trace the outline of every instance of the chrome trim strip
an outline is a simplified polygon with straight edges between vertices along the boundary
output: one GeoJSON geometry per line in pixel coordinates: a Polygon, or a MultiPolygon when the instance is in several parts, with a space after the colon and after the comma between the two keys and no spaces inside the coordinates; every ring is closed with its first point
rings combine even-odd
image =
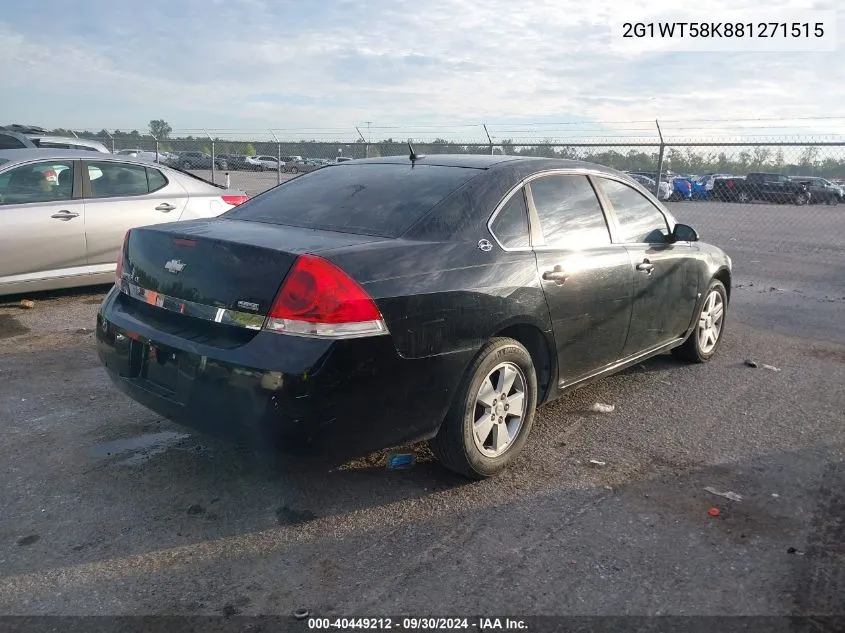
{"type": "Polygon", "coordinates": [[[140,302],[169,311],[204,320],[254,330],[260,330],[265,322],[265,315],[249,313],[199,303],[162,294],[142,287],[124,277],[121,284],[121,292],[140,302]]]}
{"type": "Polygon", "coordinates": [[[679,337],[668,342],[659,344],[642,352],[633,355],[602,368],[594,372],[572,382],[558,381],[558,389],[567,389],[571,387],[607,374],[611,374],[623,368],[628,365],[632,365],[664,351],[667,351],[681,344],[686,340],[685,337],[679,337]]]}

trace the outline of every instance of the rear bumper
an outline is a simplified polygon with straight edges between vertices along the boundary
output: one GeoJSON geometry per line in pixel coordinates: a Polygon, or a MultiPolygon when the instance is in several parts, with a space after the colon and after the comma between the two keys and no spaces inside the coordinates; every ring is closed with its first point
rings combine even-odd
{"type": "Polygon", "coordinates": [[[295,454],[318,455],[334,459],[346,459],[375,450],[431,437],[437,432],[469,359],[466,354],[451,354],[411,360],[398,356],[390,336],[328,341],[258,331],[251,340],[223,348],[176,335],[135,311],[135,303],[112,289],[97,315],[97,345],[100,359],[114,384],[124,393],[161,416],[202,433],[229,440],[270,447],[295,454]]]}

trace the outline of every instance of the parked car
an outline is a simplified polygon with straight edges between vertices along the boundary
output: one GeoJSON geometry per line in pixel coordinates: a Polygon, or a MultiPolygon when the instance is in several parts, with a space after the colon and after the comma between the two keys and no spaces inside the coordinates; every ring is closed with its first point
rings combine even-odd
{"type": "Polygon", "coordinates": [[[4,129],[0,129],[0,150],[5,149],[13,149],[36,148],[37,146],[23,134],[15,131],[4,129]]]}
{"type": "Polygon", "coordinates": [[[26,135],[38,148],[45,149],[61,149],[89,151],[103,153],[111,153],[109,149],[102,143],[98,141],[73,137],[26,135]]]}
{"type": "Polygon", "coordinates": [[[833,205],[839,204],[845,197],[844,188],[824,178],[818,177],[812,177],[797,176],[792,179],[807,184],[810,194],[810,203],[823,203],[833,205]]]}
{"type": "Polygon", "coordinates": [[[698,185],[703,185],[705,189],[708,194],[713,190],[714,183],[716,179],[725,179],[733,177],[731,174],[724,174],[716,173],[714,174],[708,174],[700,177],[697,181],[698,185]]]}
{"type": "Polygon", "coordinates": [[[308,166],[305,160],[300,156],[283,156],[281,159],[284,165],[284,171],[288,173],[297,173],[303,171],[307,171],[308,166]]]}
{"type": "Polygon", "coordinates": [[[795,181],[787,176],[779,174],[755,172],[749,174],[744,178],[715,179],[712,194],[715,199],[745,203],[757,200],[776,203],[791,203],[799,205],[807,204],[811,198],[809,188],[806,183],[795,181]]]}
{"type": "Polygon", "coordinates": [[[671,201],[679,201],[684,200],[688,201],[693,199],[693,189],[692,182],[686,178],[680,177],[676,177],[672,179],[671,183],[673,191],[669,199],[671,201]]]}
{"type": "Polygon", "coordinates": [[[102,143],[98,141],[74,137],[70,137],[50,135],[44,128],[36,126],[16,124],[10,124],[0,129],[20,134],[26,137],[35,147],[47,149],[72,149],[94,151],[104,153],[110,153],[110,150],[102,143]]]}
{"type": "Polygon", "coordinates": [[[116,259],[124,233],[131,227],[215,216],[246,200],[243,192],[219,187],[191,175],[133,157],[76,150],[15,149],[0,151],[0,212],[4,226],[0,234],[0,295],[106,283],[113,279],[116,259]]]}
{"type": "Polygon", "coordinates": [[[279,163],[278,158],[268,155],[247,157],[246,161],[245,161],[249,168],[259,171],[284,171],[285,163],[279,163]]]}
{"type": "MultiPolygon", "coordinates": [[[[629,173],[628,175],[644,187],[653,194],[655,191],[655,183],[654,179],[648,177],[637,173],[629,173]]],[[[659,193],[658,198],[662,201],[668,201],[673,193],[673,187],[664,181],[661,181],[659,187],[659,193]]]]}
{"type": "Polygon", "coordinates": [[[116,152],[116,155],[125,156],[129,156],[139,158],[143,160],[165,164],[170,160],[171,156],[168,152],[145,150],[135,148],[137,149],[123,149],[116,152]]]}
{"type": "Polygon", "coordinates": [[[678,222],[651,194],[623,174],[598,165],[572,161],[506,156],[438,156],[365,159],[325,168],[291,179],[215,219],[131,229],[119,257],[116,283],[98,310],[96,325],[98,354],[114,384],[136,401],[182,425],[204,432],[337,459],[427,438],[443,464],[470,478],[496,475],[521,453],[533,424],[536,405],[670,349],[696,363],[712,358],[722,341],[731,285],[731,260],[721,249],[699,242],[696,231],[678,222]]]}
{"type": "Polygon", "coordinates": [[[335,164],[337,164],[353,160],[351,157],[338,156],[335,160],[335,164]]]}
{"type": "Polygon", "coordinates": [[[247,162],[248,157],[246,155],[228,154],[221,154],[220,158],[224,160],[227,164],[227,168],[231,171],[236,170],[244,170],[252,167],[247,162]]]}
{"type": "MultiPolygon", "coordinates": [[[[189,170],[212,169],[212,158],[210,154],[198,151],[184,151],[176,153],[178,165],[184,169],[189,170]]],[[[225,160],[216,156],[213,162],[217,169],[225,170],[228,166],[225,160]]]]}

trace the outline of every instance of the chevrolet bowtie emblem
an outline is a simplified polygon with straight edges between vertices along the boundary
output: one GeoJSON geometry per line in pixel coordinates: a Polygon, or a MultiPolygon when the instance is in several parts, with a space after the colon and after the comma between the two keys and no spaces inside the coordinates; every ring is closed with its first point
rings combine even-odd
{"type": "Polygon", "coordinates": [[[164,267],[169,273],[176,274],[182,272],[186,266],[186,264],[179,260],[174,259],[167,262],[164,267]]]}

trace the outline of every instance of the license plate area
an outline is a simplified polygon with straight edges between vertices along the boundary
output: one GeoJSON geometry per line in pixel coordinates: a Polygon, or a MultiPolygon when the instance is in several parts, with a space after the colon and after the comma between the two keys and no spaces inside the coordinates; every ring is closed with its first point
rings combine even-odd
{"type": "Polygon", "coordinates": [[[140,378],[171,394],[175,394],[178,390],[181,359],[179,350],[158,344],[150,342],[144,344],[142,350],[142,362],[140,374],[140,378]]]}

